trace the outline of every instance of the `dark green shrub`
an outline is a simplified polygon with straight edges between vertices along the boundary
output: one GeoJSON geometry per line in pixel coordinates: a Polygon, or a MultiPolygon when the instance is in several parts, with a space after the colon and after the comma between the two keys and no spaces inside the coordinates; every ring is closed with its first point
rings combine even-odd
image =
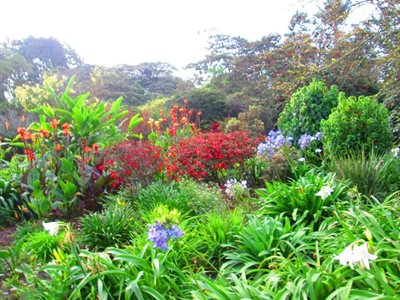
{"type": "Polygon", "coordinates": [[[324,150],[331,155],[338,156],[349,154],[352,152],[365,151],[367,154],[373,151],[378,154],[386,152],[391,147],[392,141],[392,134],[389,127],[388,120],[388,112],[385,107],[369,97],[351,97],[347,98],[342,94],[339,100],[339,105],[332,112],[328,119],[321,122],[321,127],[323,134],[324,150]]]}
{"type": "Polygon", "coordinates": [[[308,134],[313,135],[320,131],[320,124],[321,120],[327,119],[331,112],[338,104],[339,91],[336,86],[332,86],[330,89],[321,81],[314,80],[307,86],[301,88],[295,92],[279,117],[278,122],[278,127],[284,135],[293,137],[296,144],[302,134],[308,134]]]}
{"type": "Polygon", "coordinates": [[[138,228],[137,224],[140,219],[138,215],[130,204],[123,201],[116,201],[115,205],[108,205],[106,209],[102,212],[92,213],[86,215],[80,219],[80,224],[81,228],[80,239],[85,246],[92,250],[98,251],[102,251],[111,246],[120,247],[129,244],[131,240],[131,234],[138,228]]]}

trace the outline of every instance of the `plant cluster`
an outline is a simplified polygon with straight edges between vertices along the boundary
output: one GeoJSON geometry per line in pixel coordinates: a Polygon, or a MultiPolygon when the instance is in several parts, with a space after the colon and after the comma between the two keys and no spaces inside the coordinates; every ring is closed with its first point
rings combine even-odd
{"type": "Polygon", "coordinates": [[[103,150],[101,154],[103,158],[96,166],[100,176],[111,177],[111,182],[110,183],[112,188],[116,188],[120,185],[131,185],[138,184],[147,185],[149,184],[160,175],[163,170],[164,166],[163,152],[161,147],[155,145],[148,141],[142,140],[130,140],[128,141],[123,141],[103,150]]]}
{"type": "Polygon", "coordinates": [[[223,171],[237,164],[241,164],[254,153],[254,140],[245,132],[232,132],[228,133],[216,132],[211,132],[193,136],[187,139],[182,140],[178,143],[171,146],[166,154],[166,165],[167,175],[171,178],[177,179],[180,176],[186,175],[199,180],[209,181],[216,180],[223,171]]]}

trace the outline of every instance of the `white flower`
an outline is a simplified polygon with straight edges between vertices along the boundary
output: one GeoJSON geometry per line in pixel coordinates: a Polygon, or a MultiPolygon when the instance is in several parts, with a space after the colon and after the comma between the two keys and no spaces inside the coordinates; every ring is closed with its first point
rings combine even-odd
{"type": "Polygon", "coordinates": [[[58,222],[53,222],[45,223],[43,220],[42,224],[45,230],[48,231],[51,236],[53,236],[57,235],[60,225],[60,223],[58,222]]]}
{"type": "Polygon", "coordinates": [[[334,259],[339,261],[341,265],[345,265],[349,264],[349,265],[353,270],[355,264],[359,263],[360,267],[370,269],[370,265],[368,261],[377,259],[377,256],[369,253],[368,250],[367,243],[363,243],[361,246],[351,245],[345,248],[345,249],[342,253],[337,256],[334,256],[334,259]]]}
{"type": "Polygon", "coordinates": [[[304,159],[306,158],[302,157],[297,160],[300,162],[304,162],[306,160],[304,159]]]}
{"type": "Polygon", "coordinates": [[[322,197],[321,198],[325,200],[328,196],[330,196],[333,191],[333,189],[331,187],[327,186],[323,186],[319,192],[314,195],[318,196],[322,197]]]}
{"type": "Polygon", "coordinates": [[[322,149],[318,148],[314,151],[317,153],[321,153],[322,151],[322,149]]]}
{"type": "Polygon", "coordinates": [[[391,149],[391,152],[393,156],[398,157],[400,152],[400,148],[398,147],[391,149]]]}
{"type": "Polygon", "coordinates": [[[359,263],[361,268],[365,268],[370,269],[369,260],[373,260],[377,259],[377,256],[369,253],[368,250],[367,243],[365,243],[360,246],[356,247],[354,247],[353,252],[354,257],[359,263]]]}

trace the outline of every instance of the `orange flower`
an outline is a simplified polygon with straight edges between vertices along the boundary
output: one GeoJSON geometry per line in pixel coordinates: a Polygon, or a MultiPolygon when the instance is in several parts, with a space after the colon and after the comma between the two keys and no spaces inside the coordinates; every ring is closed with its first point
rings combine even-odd
{"type": "Polygon", "coordinates": [[[95,142],[92,146],[93,150],[98,151],[99,147],[95,142]]]}
{"type": "Polygon", "coordinates": [[[84,147],[84,152],[91,152],[92,148],[91,148],[87,146],[84,147]]]}
{"type": "Polygon", "coordinates": [[[56,151],[58,152],[62,150],[62,146],[59,144],[57,144],[56,147],[56,151]]]}
{"type": "Polygon", "coordinates": [[[182,125],[186,125],[188,122],[187,118],[185,117],[183,117],[180,122],[182,125]]]}
{"type": "Polygon", "coordinates": [[[20,118],[20,119],[23,123],[25,120],[25,115],[21,115],[20,118]]]}
{"type": "Polygon", "coordinates": [[[18,127],[17,129],[17,133],[22,137],[23,136],[25,132],[25,128],[23,127],[18,127]]]}
{"type": "Polygon", "coordinates": [[[183,102],[186,106],[188,103],[188,99],[187,98],[183,100],[183,102]]]}
{"type": "Polygon", "coordinates": [[[40,131],[43,137],[47,137],[46,138],[50,136],[50,132],[48,130],[41,128],[40,131]]]}
{"type": "Polygon", "coordinates": [[[64,123],[63,125],[62,123],[62,130],[63,128],[62,133],[67,136],[70,134],[69,128],[70,130],[70,125],[68,123],[64,123]]]}
{"type": "Polygon", "coordinates": [[[198,118],[199,117],[203,114],[202,113],[200,110],[197,114],[198,118]]]}
{"type": "Polygon", "coordinates": [[[55,119],[54,119],[50,121],[50,124],[53,130],[57,128],[59,121],[55,119]]]}

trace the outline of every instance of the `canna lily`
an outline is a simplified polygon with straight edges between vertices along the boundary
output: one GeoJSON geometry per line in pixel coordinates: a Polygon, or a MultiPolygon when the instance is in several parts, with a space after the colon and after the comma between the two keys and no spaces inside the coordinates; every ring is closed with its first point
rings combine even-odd
{"type": "Polygon", "coordinates": [[[54,119],[50,121],[50,124],[53,130],[57,128],[59,121],[55,119],[54,119]]]}

